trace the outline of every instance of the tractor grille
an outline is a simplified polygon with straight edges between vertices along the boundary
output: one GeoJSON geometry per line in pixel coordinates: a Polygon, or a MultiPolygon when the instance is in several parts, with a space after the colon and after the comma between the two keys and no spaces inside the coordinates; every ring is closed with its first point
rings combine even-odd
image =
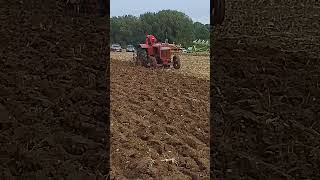
{"type": "Polygon", "coordinates": [[[171,59],[170,58],[170,51],[168,50],[161,50],[161,58],[171,59]]]}

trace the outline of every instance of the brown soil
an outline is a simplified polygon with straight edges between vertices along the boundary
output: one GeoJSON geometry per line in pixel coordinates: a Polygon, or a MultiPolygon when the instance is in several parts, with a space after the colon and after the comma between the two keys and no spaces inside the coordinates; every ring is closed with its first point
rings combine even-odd
{"type": "Polygon", "coordinates": [[[45,2],[27,1],[1,1],[0,10],[0,35],[1,51],[0,66],[0,179],[11,179],[15,176],[24,179],[78,179],[85,176],[89,179],[103,179],[107,174],[108,152],[106,148],[108,141],[106,134],[105,94],[106,90],[105,77],[105,59],[101,56],[103,52],[100,47],[107,47],[103,38],[108,37],[106,30],[106,18],[97,20],[97,16],[89,15],[81,18],[66,16],[63,12],[59,2],[50,0],[45,2]]]}
{"type": "Polygon", "coordinates": [[[217,178],[236,179],[320,179],[320,147],[320,60],[319,1],[263,1],[230,0],[227,5],[227,16],[223,27],[218,27],[214,33],[212,50],[214,58],[212,65],[211,87],[214,92],[212,103],[212,147],[211,151],[212,163],[211,176],[217,178]]]}
{"type": "Polygon", "coordinates": [[[192,179],[196,178],[205,179],[209,179],[209,81],[168,71],[158,70],[153,70],[132,65],[127,61],[120,61],[111,59],[111,152],[111,159],[112,179],[148,179],[152,178],[159,179],[192,179]],[[174,162],[167,160],[174,158],[174,162]]]}
{"type": "MultiPolygon", "coordinates": [[[[179,55],[181,63],[181,65],[180,69],[168,69],[166,70],[186,75],[188,75],[200,78],[209,80],[210,78],[210,56],[208,55],[200,55],[202,56],[191,54],[193,53],[180,53],[179,55]]],[[[110,52],[110,57],[115,60],[126,61],[132,61],[133,52],[110,52]]]]}

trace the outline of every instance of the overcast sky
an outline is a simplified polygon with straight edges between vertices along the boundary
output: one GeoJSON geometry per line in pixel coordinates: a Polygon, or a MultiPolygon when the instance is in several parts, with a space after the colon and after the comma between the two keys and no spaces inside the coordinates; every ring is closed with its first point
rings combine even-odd
{"type": "Polygon", "coordinates": [[[176,10],[183,12],[190,17],[193,21],[197,21],[206,24],[210,24],[210,0],[110,0],[110,15],[113,16],[131,15],[138,16],[146,12],[157,12],[161,10],[167,9],[176,10]]]}

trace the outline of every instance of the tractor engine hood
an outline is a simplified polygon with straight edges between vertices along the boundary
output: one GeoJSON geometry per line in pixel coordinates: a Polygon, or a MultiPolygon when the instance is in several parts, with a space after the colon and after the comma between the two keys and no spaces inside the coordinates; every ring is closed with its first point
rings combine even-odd
{"type": "Polygon", "coordinates": [[[144,49],[148,48],[150,46],[146,44],[140,44],[140,47],[144,49]]]}
{"type": "Polygon", "coordinates": [[[170,50],[172,48],[168,47],[160,47],[160,50],[170,50]]]}

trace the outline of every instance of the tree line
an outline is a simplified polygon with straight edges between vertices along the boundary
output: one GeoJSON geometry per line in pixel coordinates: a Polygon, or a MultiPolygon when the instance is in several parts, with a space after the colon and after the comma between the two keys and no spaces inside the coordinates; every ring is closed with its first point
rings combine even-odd
{"type": "Polygon", "coordinates": [[[203,24],[199,22],[193,22],[193,20],[185,14],[181,12],[174,10],[163,10],[156,13],[149,12],[142,14],[138,17],[130,15],[121,16],[115,17],[110,17],[110,43],[118,43],[124,46],[129,45],[127,44],[137,45],[140,43],[144,43],[146,33],[155,35],[158,41],[164,42],[166,38],[171,43],[181,44],[182,46],[187,47],[191,45],[193,40],[200,39],[209,40],[210,28],[209,24],[203,24]]]}

